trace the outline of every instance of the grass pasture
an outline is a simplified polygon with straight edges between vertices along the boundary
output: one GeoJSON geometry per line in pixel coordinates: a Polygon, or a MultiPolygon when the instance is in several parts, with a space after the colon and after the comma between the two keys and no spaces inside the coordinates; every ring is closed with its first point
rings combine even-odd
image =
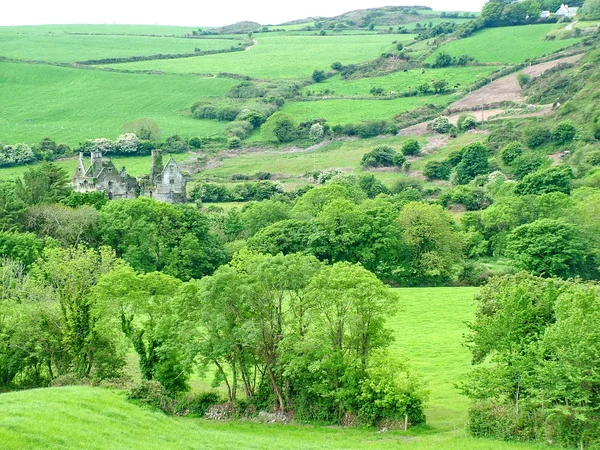
{"type": "MultiPolygon", "coordinates": [[[[113,24],[54,24],[50,25],[34,25],[12,26],[0,26],[0,35],[9,34],[68,34],[72,33],[93,34],[132,35],[159,36],[181,36],[192,33],[195,27],[179,26],[155,25],[135,25],[113,24]]],[[[208,29],[204,26],[203,29],[208,29]]]]}
{"type": "Polygon", "coordinates": [[[296,102],[287,102],[281,110],[290,114],[299,122],[308,121],[318,118],[325,118],[331,125],[353,123],[372,120],[384,120],[392,118],[394,115],[429,104],[447,105],[457,98],[450,94],[441,95],[421,96],[383,100],[334,99],[296,102]]]}
{"type": "Polygon", "coordinates": [[[187,418],[174,418],[130,404],[122,392],[86,387],[71,387],[31,390],[0,395],[0,440],[3,450],[38,449],[60,450],[83,449],[227,449],[237,448],[260,449],[270,448],[285,449],[360,449],[463,450],[533,450],[547,447],[525,443],[509,443],[468,437],[463,429],[467,403],[453,387],[468,371],[469,353],[461,344],[461,336],[466,330],[464,323],[472,318],[474,310],[473,296],[477,288],[419,288],[414,289],[398,289],[402,311],[389,320],[396,339],[393,350],[402,356],[409,355],[409,364],[427,379],[431,393],[430,405],[427,411],[428,425],[403,432],[378,433],[372,429],[293,425],[269,425],[246,421],[218,422],[187,418]]]}
{"type": "Polygon", "coordinates": [[[382,88],[387,93],[394,91],[401,93],[417,87],[425,82],[447,80],[451,87],[459,83],[463,88],[486,76],[493,72],[497,68],[488,66],[475,66],[473,67],[455,67],[435,69],[427,69],[423,75],[420,69],[396,72],[380,77],[369,77],[345,80],[338,76],[330,78],[321,83],[307,87],[303,90],[316,91],[326,89],[333,91],[333,95],[356,96],[369,96],[371,88],[382,88]]]}
{"type": "Polygon", "coordinates": [[[238,46],[242,39],[188,39],[173,37],[154,37],[119,35],[40,34],[0,34],[2,41],[0,49],[0,56],[15,59],[70,63],[74,62],[106,58],[112,58],[166,54],[194,53],[196,47],[204,51],[211,50],[220,50],[238,46]]]}
{"type": "Polygon", "coordinates": [[[223,78],[204,78],[188,76],[111,73],[93,70],[83,70],[43,65],[0,63],[0,105],[0,141],[6,143],[24,142],[31,145],[48,136],[58,142],[73,146],[85,139],[99,137],[114,138],[122,133],[122,126],[129,121],[147,118],[156,121],[165,137],[176,134],[187,136],[204,136],[217,134],[225,130],[226,124],[214,121],[203,121],[192,118],[189,114],[189,108],[195,101],[204,98],[221,96],[239,81],[223,78]]]}
{"type": "Polygon", "coordinates": [[[428,58],[427,62],[433,63],[437,54],[441,52],[446,52],[453,56],[469,55],[479,62],[494,63],[504,63],[517,64],[529,59],[546,55],[571,46],[579,42],[579,38],[560,40],[544,41],[544,37],[558,25],[555,24],[533,25],[493,28],[480,31],[464,39],[456,40],[444,45],[428,58]]]}
{"type": "Polygon", "coordinates": [[[315,69],[328,70],[333,62],[339,61],[345,64],[355,63],[372,59],[387,51],[392,45],[392,41],[400,39],[411,40],[413,35],[373,35],[314,36],[261,36],[255,37],[259,44],[244,52],[212,55],[172,60],[146,61],[111,65],[112,68],[134,70],[156,70],[171,73],[215,73],[225,72],[243,74],[251,77],[268,79],[287,78],[308,78],[315,69]]]}

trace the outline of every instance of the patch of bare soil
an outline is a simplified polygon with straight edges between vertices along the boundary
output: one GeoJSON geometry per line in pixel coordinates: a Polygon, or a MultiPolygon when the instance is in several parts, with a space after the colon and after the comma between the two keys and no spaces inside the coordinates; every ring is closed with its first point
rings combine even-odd
{"type": "MultiPolygon", "coordinates": [[[[450,106],[450,109],[458,111],[465,110],[471,110],[483,107],[485,105],[503,102],[520,102],[524,100],[521,96],[521,88],[517,80],[517,73],[514,73],[498,79],[459,100],[450,106]]],[[[573,63],[580,59],[583,55],[576,55],[558,59],[551,61],[530,66],[524,69],[523,72],[533,77],[539,76],[548,70],[562,63],[573,63]]]]}
{"type": "Polygon", "coordinates": [[[431,154],[437,150],[446,146],[450,140],[450,136],[444,135],[438,135],[430,138],[425,146],[421,150],[421,154],[426,155],[431,154]]]}

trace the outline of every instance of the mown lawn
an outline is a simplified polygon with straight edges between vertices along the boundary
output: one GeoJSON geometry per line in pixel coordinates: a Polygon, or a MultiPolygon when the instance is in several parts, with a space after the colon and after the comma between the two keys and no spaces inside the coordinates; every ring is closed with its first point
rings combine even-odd
{"type": "Polygon", "coordinates": [[[239,81],[226,78],[204,78],[192,76],[129,74],[29,64],[20,64],[0,62],[0,105],[0,140],[6,144],[20,142],[31,144],[39,142],[43,137],[50,137],[59,143],[64,143],[74,146],[84,139],[102,137],[113,139],[122,133],[122,127],[127,122],[142,119],[152,119],[158,124],[164,137],[179,134],[185,136],[203,136],[219,134],[227,127],[225,123],[214,121],[201,121],[191,117],[189,107],[196,101],[202,98],[222,96],[239,81]]]}
{"type": "Polygon", "coordinates": [[[561,49],[569,47],[579,42],[580,38],[570,39],[545,41],[544,37],[552,30],[558,26],[554,24],[543,24],[541,25],[532,25],[486,29],[478,32],[467,38],[453,41],[439,48],[433,55],[428,58],[427,62],[433,63],[437,54],[441,52],[446,52],[453,56],[469,55],[479,62],[504,63],[517,64],[529,59],[553,53],[561,49]]]}
{"type": "Polygon", "coordinates": [[[546,446],[523,443],[508,443],[467,437],[464,426],[467,403],[453,386],[468,372],[469,353],[462,345],[462,335],[466,330],[465,322],[472,318],[474,310],[473,296],[477,288],[417,288],[399,290],[401,311],[390,319],[389,325],[394,329],[395,342],[392,348],[397,354],[408,357],[411,366],[420,372],[428,382],[431,393],[430,405],[427,409],[428,425],[403,432],[379,433],[371,429],[297,425],[268,425],[247,421],[216,422],[189,418],[173,418],[126,402],[125,393],[98,388],[76,387],[41,389],[0,395],[0,441],[2,450],[40,449],[227,449],[373,449],[402,448],[418,450],[464,450],[542,449],[546,446]]]}
{"type": "Polygon", "coordinates": [[[172,60],[150,61],[112,65],[113,68],[135,70],[157,70],[172,73],[209,73],[216,74],[222,72],[236,73],[258,78],[270,79],[285,78],[309,78],[315,69],[328,70],[333,62],[339,61],[346,64],[370,60],[389,50],[394,40],[411,40],[414,35],[372,35],[312,36],[264,36],[260,34],[254,37],[259,43],[249,51],[172,60]]]}

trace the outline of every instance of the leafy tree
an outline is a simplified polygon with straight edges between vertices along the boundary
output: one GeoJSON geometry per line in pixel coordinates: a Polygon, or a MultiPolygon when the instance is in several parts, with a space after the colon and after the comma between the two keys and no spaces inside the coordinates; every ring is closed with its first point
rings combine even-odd
{"type": "Polygon", "coordinates": [[[517,186],[515,192],[520,195],[524,195],[531,194],[536,195],[553,192],[561,192],[570,195],[572,183],[574,176],[572,169],[566,165],[563,166],[553,167],[542,169],[527,175],[522,180],[517,186]]]}
{"type": "Polygon", "coordinates": [[[381,145],[372,149],[371,151],[364,154],[361,160],[361,164],[365,167],[389,167],[394,166],[394,157],[397,153],[392,147],[385,145],[381,145]]]}
{"type": "Polygon", "coordinates": [[[419,154],[420,152],[421,147],[418,141],[414,139],[409,139],[403,143],[401,150],[404,155],[407,156],[414,156],[419,154]]]}
{"type": "Polygon", "coordinates": [[[441,52],[436,55],[435,61],[433,65],[434,68],[441,68],[451,66],[453,62],[453,58],[450,54],[443,52],[441,52]]]}
{"type": "Polygon", "coordinates": [[[319,83],[324,81],[326,79],[326,75],[324,71],[320,70],[314,70],[312,75],[312,79],[315,83],[319,83]]]}
{"type": "Polygon", "coordinates": [[[488,149],[480,143],[475,143],[467,146],[462,149],[462,155],[461,162],[456,167],[456,180],[458,184],[466,184],[479,175],[487,174],[489,172],[488,155],[488,149]]]}
{"type": "Polygon", "coordinates": [[[551,130],[544,126],[540,126],[538,127],[526,129],[524,133],[525,137],[525,142],[527,146],[533,149],[538,147],[550,141],[552,137],[551,130]]]}
{"type": "Polygon", "coordinates": [[[431,180],[437,179],[444,180],[449,180],[451,171],[452,168],[450,164],[445,161],[430,161],[425,164],[423,172],[424,176],[431,180]]]}
{"type": "Polygon", "coordinates": [[[34,261],[40,257],[44,248],[48,243],[38,238],[33,233],[0,232],[0,258],[8,258],[21,264],[26,267],[30,266],[34,261]]]}
{"type": "Polygon", "coordinates": [[[524,148],[522,144],[514,141],[507,144],[500,152],[500,158],[504,164],[509,165],[517,158],[523,154],[524,148]]]}
{"type": "Polygon", "coordinates": [[[268,118],[266,122],[261,127],[261,135],[267,140],[283,143],[289,142],[295,139],[297,134],[297,126],[292,116],[286,113],[276,112],[268,118]]]}
{"type": "Polygon", "coordinates": [[[512,172],[513,172],[517,179],[523,179],[528,174],[535,172],[541,168],[549,166],[551,162],[549,158],[544,155],[530,152],[527,152],[522,155],[514,159],[510,166],[512,172]]]}
{"type": "Polygon", "coordinates": [[[588,276],[593,269],[588,266],[590,256],[582,239],[581,233],[576,227],[561,220],[547,219],[540,219],[531,223],[519,226],[513,230],[507,238],[507,255],[513,259],[517,268],[527,270],[536,275],[548,277],[558,277],[567,278],[575,276],[588,276]]]}
{"type": "Polygon", "coordinates": [[[37,205],[30,207],[25,216],[25,224],[27,229],[35,232],[41,237],[50,237],[57,240],[62,246],[67,247],[72,246],[76,247],[81,244],[94,245],[97,241],[97,237],[96,228],[98,223],[99,215],[97,210],[89,206],[82,206],[78,208],[71,208],[58,204],[51,205],[37,205]]]}
{"type": "Polygon", "coordinates": [[[0,231],[9,231],[19,229],[22,216],[25,210],[25,204],[16,194],[16,186],[14,181],[0,181],[0,231]]]}
{"type": "Polygon", "coordinates": [[[68,196],[71,189],[69,185],[69,177],[65,170],[51,163],[43,163],[41,166],[29,169],[23,174],[23,178],[18,178],[15,182],[14,193],[17,201],[29,206],[47,203],[56,203],[68,196]]]}
{"type": "Polygon", "coordinates": [[[410,260],[410,273],[406,274],[407,282],[414,284],[435,284],[448,280],[453,272],[453,265],[461,261],[463,243],[461,234],[456,231],[451,215],[439,205],[431,205],[415,202],[405,205],[398,219],[398,224],[400,225],[403,242],[406,246],[410,260]]]}
{"type": "Polygon", "coordinates": [[[274,255],[281,253],[286,254],[306,252],[309,248],[309,244],[314,237],[315,229],[314,224],[307,221],[290,219],[276,222],[263,228],[255,234],[248,240],[247,245],[248,249],[262,253],[274,255]]]}
{"type": "Polygon", "coordinates": [[[575,125],[570,121],[563,121],[556,126],[552,131],[552,139],[556,144],[561,145],[565,144],[573,140],[577,131],[575,125]]]}
{"type": "Polygon", "coordinates": [[[101,276],[93,290],[94,297],[107,308],[116,311],[119,316],[122,330],[131,343],[139,358],[139,364],[142,378],[146,380],[158,380],[170,393],[187,389],[187,382],[190,372],[190,365],[185,359],[175,323],[177,317],[172,300],[182,283],[176,278],[157,272],[145,274],[137,274],[128,266],[122,266],[101,276]]]}
{"type": "Polygon", "coordinates": [[[253,202],[245,205],[240,214],[240,219],[245,232],[245,236],[250,237],[262,229],[273,223],[290,218],[290,206],[280,201],[270,200],[266,200],[259,202],[253,202]]]}
{"type": "Polygon", "coordinates": [[[209,234],[209,225],[207,217],[195,209],[186,205],[173,205],[143,198],[128,200],[118,200],[110,202],[100,212],[99,228],[102,242],[111,247],[136,270],[146,272],[161,271],[184,280],[201,277],[211,273],[225,261],[224,251],[213,236],[209,234]]]}

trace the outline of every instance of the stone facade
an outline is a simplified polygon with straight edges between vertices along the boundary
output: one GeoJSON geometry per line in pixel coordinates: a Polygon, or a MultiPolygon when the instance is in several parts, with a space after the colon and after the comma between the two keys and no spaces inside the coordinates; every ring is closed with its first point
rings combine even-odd
{"type": "Polygon", "coordinates": [[[116,168],[110,159],[103,157],[101,152],[91,152],[90,166],[86,169],[83,158],[83,153],[80,153],[79,162],[72,180],[76,192],[104,191],[109,199],[134,198],[138,196],[145,196],[169,203],[186,202],[186,184],[187,180],[172,157],[163,165],[162,154],[160,150],[154,150],[152,154],[152,165],[150,175],[139,180],[127,174],[125,167],[120,170],[116,168]]]}

